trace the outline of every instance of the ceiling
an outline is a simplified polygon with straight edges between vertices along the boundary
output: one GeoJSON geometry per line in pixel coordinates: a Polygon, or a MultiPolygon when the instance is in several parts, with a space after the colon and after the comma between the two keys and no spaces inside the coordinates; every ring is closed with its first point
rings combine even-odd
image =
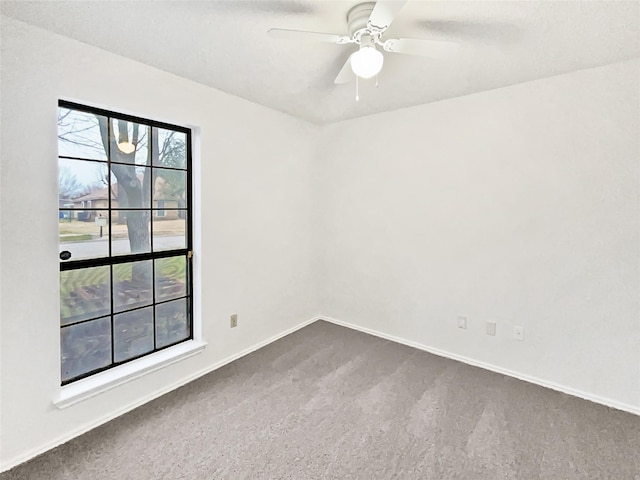
{"type": "Polygon", "coordinates": [[[577,1],[427,1],[409,0],[386,33],[385,38],[405,37],[431,39],[458,40],[461,46],[456,56],[445,61],[385,52],[385,63],[376,89],[373,81],[360,81],[360,102],[355,102],[355,82],[335,86],[333,81],[354,47],[312,42],[298,42],[267,37],[267,30],[273,27],[346,34],[346,13],[359,1],[293,0],[172,1],[47,1],[1,0],[2,14],[87,43],[317,124],[324,124],[473,93],[640,56],[640,2],[577,1]]]}

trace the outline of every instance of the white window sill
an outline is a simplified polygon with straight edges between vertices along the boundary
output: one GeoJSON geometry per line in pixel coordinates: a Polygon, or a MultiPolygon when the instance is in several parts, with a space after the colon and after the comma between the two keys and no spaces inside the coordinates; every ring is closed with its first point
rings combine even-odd
{"type": "Polygon", "coordinates": [[[55,406],[61,409],[65,408],[157,370],[199,353],[207,346],[206,342],[191,340],[177,345],[114,368],[110,369],[87,378],[62,387],[58,396],[53,402],[55,406]]]}

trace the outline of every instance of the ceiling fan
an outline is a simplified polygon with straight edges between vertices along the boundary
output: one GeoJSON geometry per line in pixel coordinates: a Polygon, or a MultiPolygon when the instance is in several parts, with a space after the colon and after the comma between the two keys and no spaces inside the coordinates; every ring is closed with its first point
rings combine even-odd
{"type": "Polygon", "coordinates": [[[350,82],[353,77],[367,79],[374,77],[381,71],[384,61],[384,56],[378,47],[386,52],[423,56],[433,58],[443,58],[453,55],[457,50],[459,43],[451,41],[398,38],[383,39],[383,36],[395,17],[406,4],[407,0],[379,0],[375,2],[368,2],[359,4],[350,9],[347,15],[347,27],[348,35],[344,35],[314,32],[274,28],[270,29],[268,33],[271,37],[298,40],[313,40],[343,45],[354,44],[359,46],[358,50],[351,54],[333,82],[339,84],[350,82]]]}

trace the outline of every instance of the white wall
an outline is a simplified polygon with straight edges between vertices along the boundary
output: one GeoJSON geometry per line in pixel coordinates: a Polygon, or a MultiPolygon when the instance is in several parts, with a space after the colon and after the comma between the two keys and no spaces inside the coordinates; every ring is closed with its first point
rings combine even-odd
{"type": "Polygon", "coordinates": [[[338,320],[529,378],[640,413],[640,238],[639,233],[640,61],[634,60],[454,99],[335,124],[323,131],[324,176],[321,180],[326,206],[321,229],[324,238],[322,312],[338,320]],[[525,342],[511,339],[513,325],[525,326],[525,342]],[[484,321],[497,321],[497,337],[484,335],[484,321]],[[458,314],[468,316],[469,330],[457,329],[458,314]]]}
{"type": "Polygon", "coordinates": [[[314,240],[310,218],[313,147],[317,128],[293,118],[141,64],[7,18],[2,18],[1,126],[2,164],[1,174],[2,236],[1,280],[2,320],[1,462],[4,468],[122,411],[161,390],[319,314],[314,277],[311,265],[314,240]],[[59,325],[57,219],[57,103],[59,96],[145,117],[200,127],[202,156],[199,177],[201,200],[202,249],[196,253],[201,263],[203,338],[210,344],[201,354],[60,411],[52,403],[59,389],[59,325]],[[229,314],[239,313],[239,327],[229,330],[229,314]]]}

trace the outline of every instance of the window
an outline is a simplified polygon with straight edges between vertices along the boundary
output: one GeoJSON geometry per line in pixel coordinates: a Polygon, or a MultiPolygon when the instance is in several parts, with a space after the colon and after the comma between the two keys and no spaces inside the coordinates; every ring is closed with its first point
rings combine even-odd
{"type": "Polygon", "coordinates": [[[61,367],[63,385],[193,338],[191,166],[191,131],[186,128],[85,106],[60,100],[58,112],[60,291],[61,367]]]}
{"type": "Polygon", "coordinates": [[[164,200],[157,200],[157,206],[158,210],[156,212],[156,216],[159,217],[165,217],[166,215],[166,213],[164,209],[164,200]]]}

